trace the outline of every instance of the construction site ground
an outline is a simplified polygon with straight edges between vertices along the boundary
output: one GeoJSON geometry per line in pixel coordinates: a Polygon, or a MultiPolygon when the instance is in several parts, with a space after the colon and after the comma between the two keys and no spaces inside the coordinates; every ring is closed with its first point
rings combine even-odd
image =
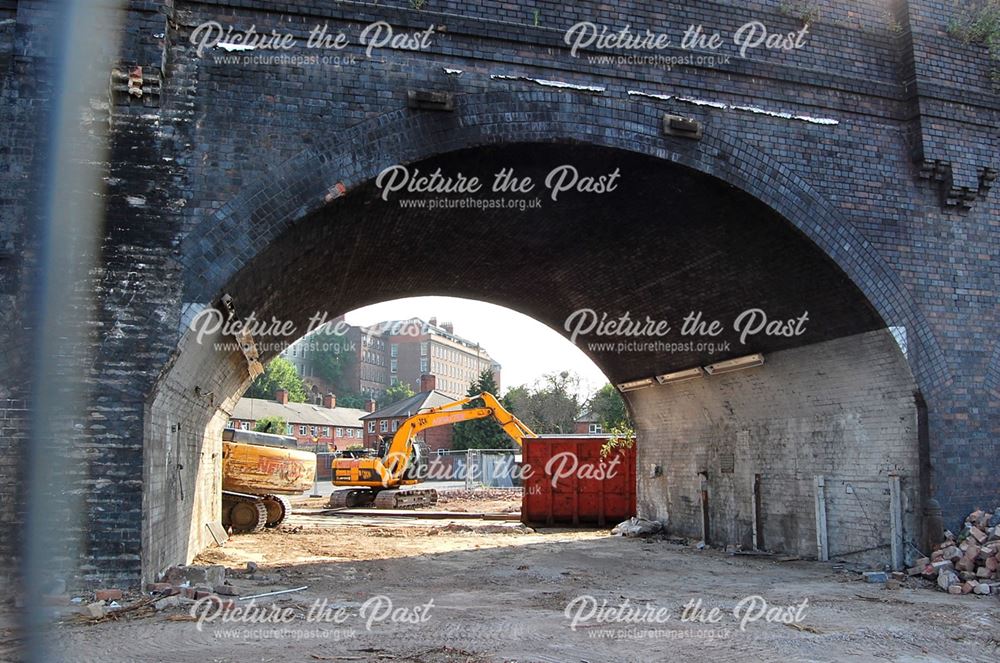
{"type": "MultiPolygon", "coordinates": [[[[740,556],[668,540],[610,537],[609,528],[529,530],[515,521],[472,518],[364,517],[323,515],[322,501],[305,501],[296,515],[280,529],[232,537],[224,546],[203,552],[195,564],[225,564],[232,587],[242,596],[306,587],[301,591],[255,600],[255,604],[288,617],[287,621],[192,621],[189,606],[131,611],[115,619],[62,621],[49,642],[65,660],[142,661],[408,661],[437,662],[524,661],[565,662],[701,660],[864,661],[875,659],[913,661],[996,661],[1000,656],[1000,601],[995,597],[954,596],[911,584],[895,590],[861,581],[857,574],[830,564],[765,556],[740,556]],[[762,596],[771,614],[742,625],[733,610],[762,596]],[[592,610],[591,619],[572,621],[602,603],[608,610],[592,610]],[[701,612],[683,611],[697,601],[701,612]],[[620,607],[642,609],[633,615],[620,607]]],[[[443,499],[438,509],[468,514],[517,512],[516,495],[478,499],[443,499]]]]}

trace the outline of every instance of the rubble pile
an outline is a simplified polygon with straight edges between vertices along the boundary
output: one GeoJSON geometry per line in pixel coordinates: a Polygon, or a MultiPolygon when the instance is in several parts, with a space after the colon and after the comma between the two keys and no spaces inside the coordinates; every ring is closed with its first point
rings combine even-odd
{"type": "Polygon", "coordinates": [[[967,517],[959,536],[955,537],[950,531],[945,531],[945,541],[937,545],[930,558],[917,559],[915,566],[907,570],[910,576],[920,576],[935,581],[941,590],[956,594],[1000,595],[1000,507],[992,513],[977,509],[967,517]]]}
{"type": "Polygon", "coordinates": [[[226,580],[226,568],[220,565],[201,566],[189,565],[171,566],[162,576],[160,582],[150,583],[146,589],[154,597],[158,597],[153,604],[155,609],[160,610],[207,598],[217,601],[225,610],[235,606],[234,598],[239,594],[226,580]]]}

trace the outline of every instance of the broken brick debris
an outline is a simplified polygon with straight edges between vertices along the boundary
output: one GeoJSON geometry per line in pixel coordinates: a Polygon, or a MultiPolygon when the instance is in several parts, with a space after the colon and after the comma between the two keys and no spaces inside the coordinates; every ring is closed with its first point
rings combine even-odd
{"type": "Polygon", "coordinates": [[[957,537],[950,531],[945,531],[945,540],[937,545],[930,558],[921,558],[906,572],[912,576],[920,575],[930,580],[934,580],[940,589],[953,594],[1000,595],[1000,507],[991,512],[978,509],[971,513],[966,519],[962,529],[957,537]]]}

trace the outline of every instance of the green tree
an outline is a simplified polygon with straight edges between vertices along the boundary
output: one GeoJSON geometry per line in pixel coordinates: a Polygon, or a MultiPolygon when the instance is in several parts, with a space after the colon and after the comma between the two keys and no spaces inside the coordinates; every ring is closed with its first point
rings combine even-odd
{"type": "Polygon", "coordinates": [[[251,385],[245,395],[252,398],[273,399],[276,391],[282,387],[289,392],[289,400],[293,402],[304,402],[306,398],[305,388],[293,365],[288,361],[280,357],[275,357],[267,366],[264,371],[251,385]]]}
{"type": "Polygon", "coordinates": [[[603,430],[608,431],[624,428],[632,429],[632,423],[626,408],[624,400],[617,388],[610,384],[606,384],[593,394],[590,400],[589,407],[592,414],[596,416],[601,425],[603,430]]]}
{"type": "Polygon", "coordinates": [[[364,409],[367,398],[356,392],[348,391],[337,392],[337,406],[341,407],[357,409],[364,409]]]}
{"type": "Polygon", "coordinates": [[[580,400],[576,392],[579,387],[579,378],[568,370],[557,373],[547,374],[538,382],[528,398],[524,421],[537,433],[573,433],[575,426],[575,421],[580,409],[580,400]]]}
{"type": "MultiPolygon", "coordinates": [[[[452,442],[453,449],[459,450],[470,449],[498,449],[517,448],[517,444],[508,436],[494,419],[487,418],[456,423],[454,427],[452,442]]],[[[471,382],[467,395],[471,397],[486,392],[496,395],[498,389],[492,371],[484,370],[475,381],[471,382]]],[[[480,408],[484,406],[482,399],[476,399],[463,406],[464,409],[480,408]]],[[[500,399],[504,407],[508,407],[508,402],[504,399],[500,399]]]]}
{"type": "Polygon", "coordinates": [[[409,384],[402,383],[398,383],[387,388],[385,391],[383,399],[384,402],[379,404],[379,407],[387,406],[406,399],[415,395],[415,393],[409,384]]]}
{"type": "Polygon", "coordinates": [[[254,430],[258,432],[268,433],[280,435],[285,435],[287,432],[287,423],[284,418],[276,416],[262,417],[256,422],[254,430]]]}
{"type": "Polygon", "coordinates": [[[317,376],[323,380],[338,392],[347,392],[347,381],[346,377],[352,364],[356,359],[355,355],[347,349],[348,343],[345,337],[336,333],[332,326],[325,326],[315,331],[306,338],[308,351],[307,361],[313,368],[317,376]]]}

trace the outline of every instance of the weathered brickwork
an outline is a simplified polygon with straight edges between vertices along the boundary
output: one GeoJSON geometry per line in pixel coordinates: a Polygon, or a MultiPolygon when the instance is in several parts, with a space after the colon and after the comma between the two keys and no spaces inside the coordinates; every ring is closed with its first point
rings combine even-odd
{"type": "MultiPolygon", "coordinates": [[[[782,274],[803,282],[835,265],[847,278],[830,276],[828,338],[810,337],[805,344],[868,331],[872,323],[907,328],[909,370],[928,404],[932,491],[950,519],[998,499],[1000,372],[997,253],[1000,216],[996,188],[982,187],[983,175],[1000,164],[1000,102],[990,83],[985,52],[945,34],[955,8],[949,0],[821,2],[805,49],[740,57],[730,42],[721,49],[728,63],[664,67],[591,61],[592,48],[574,59],[562,41],[566,28],[579,21],[680,35],[692,22],[727,35],[750,19],[789,33],[802,25],[780,2],[591,3],[429,0],[420,12],[403,0],[387,3],[130,1],[118,54],[103,64],[121,88],[132,71],[142,97],[116,90],[98,102],[91,121],[111,128],[101,269],[94,275],[97,302],[92,359],[84,375],[92,389],[84,427],[70,444],[82,461],[76,479],[94,519],[84,547],[82,580],[132,579],[189,556],[208,540],[203,523],[217,513],[211,482],[217,427],[247,378],[239,354],[209,354],[181,338],[185,315],[232,292],[238,312],[277,313],[300,322],[324,304],[334,316],[349,306],[416,292],[487,296],[559,326],[560,317],[580,306],[612,311],[625,303],[641,315],[672,313],[671,292],[693,292],[694,302],[757,306],[763,291],[740,286],[732,270],[706,270],[690,281],[671,275],[685,257],[656,242],[658,216],[640,230],[641,210],[591,204],[572,211],[616,258],[562,230],[556,246],[532,246],[531,233],[502,236],[514,219],[501,213],[439,223],[467,236],[453,251],[498,244],[491,272],[445,255],[425,273],[386,277],[384,267],[396,257],[383,251],[365,266],[364,221],[383,234],[413,238],[403,214],[352,206],[351,200],[371,200],[370,180],[388,164],[434,159],[455,151],[529,143],[591,145],[659,160],[668,179],[644,182],[669,208],[681,205],[684,193],[664,183],[681,170],[716,179],[723,189],[698,184],[700,193],[718,198],[731,185],[774,212],[775,242],[796,235],[804,246],[782,274]],[[266,34],[273,28],[296,33],[300,45],[288,55],[317,55],[301,46],[315,24],[347,32],[352,43],[326,65],[223,61],[271,53],[211,50],[199,57],[188,37],[207,19],[266,34]],[[382,19],[401,32],[437,27],[431,46],[423,51],[384,49],[369,57],[356,41],[362,27],[382,19]],[[704,139],[666,138],[659,133],[663,112],[703,121],[704,139]],[[453,112],[409,111],[406,92],[417,89],[452,93],[453,112]],[[306,287],[306,274],[329,294],[307,293],[294,307],[280,301],[283,288],[306,287]],[[537,79],[601,87],[601,91],[553,89],[537,79]],[[521,272],[525,255],[537,255],[541,273],[521,272]],[[301,241],[319,237],[327,247],[313,252],[301,241]],[[634,228],[629,236],[606,234],[616,227],[634,228]],[[364,294],[344,285],[372,283],[364,294]],[[92,480],[111,473],[114,485],[92,480]]],[[[41,1],[0,2],[0,118],[13,129],[0,137],[0,278],[6,347],[23,349],[3,359],[21,362],[31,344],[22,330],[33,248],[28,202],[52,76],[43,76],[46,6],[41,1]]],[[[611,379],[625,380],[692,365],[692,356],[655,354],[595,356],[611,379]]],[[[766,278],[764,240],[752,255],[735,251],[715,260],[766,278]]],[[[638,391],[629,401],[640,423],[671,406],[662,389],[657,401],[638,391]]],[[[24,365],[6,375],[0,397],[24,398],[24,365]]],[[[695,231],[670,241],[690,240],[687,256],[710,250],[695,231]]],[[[802,290],[785,294],[788,308],[812,308],[802,290]]],[[[668,433],[642,423],[639,442],[668,433]]],[[[12,497],[16,482],[7,481],[0,498],[12,497]]],[[[731,216],[749,206],[733,198],[731,216]]],[[[414,249],[399,242],[400,261],[414,249]]],[[[719,225],[719,242],[733,236],[719,225]]]]}
{"type": "Polygon", "coordinates": [[[904,537],[911,552],[921,547],[917,418],[912,377],[889,332],[877,331],[768,355],[762,367],[642,390],[631,400],[641,429],[648,432],[638,447],[639,513],[645,517],[669,520],[671,530],[696,538],[702,537],[702,490],[706,491],[710,543],[754,547],[755,477],[761,513],[759,548],[816,557],[815,477],[825,479],[830,558],[885,562],[889,555],[889,476],[899,476],[903,487],[904,537]],[[654,476],[653,467],[662,468],[662,475],[654,476]],[[666,401],[670,407],[654,407],[666,401]]]}

